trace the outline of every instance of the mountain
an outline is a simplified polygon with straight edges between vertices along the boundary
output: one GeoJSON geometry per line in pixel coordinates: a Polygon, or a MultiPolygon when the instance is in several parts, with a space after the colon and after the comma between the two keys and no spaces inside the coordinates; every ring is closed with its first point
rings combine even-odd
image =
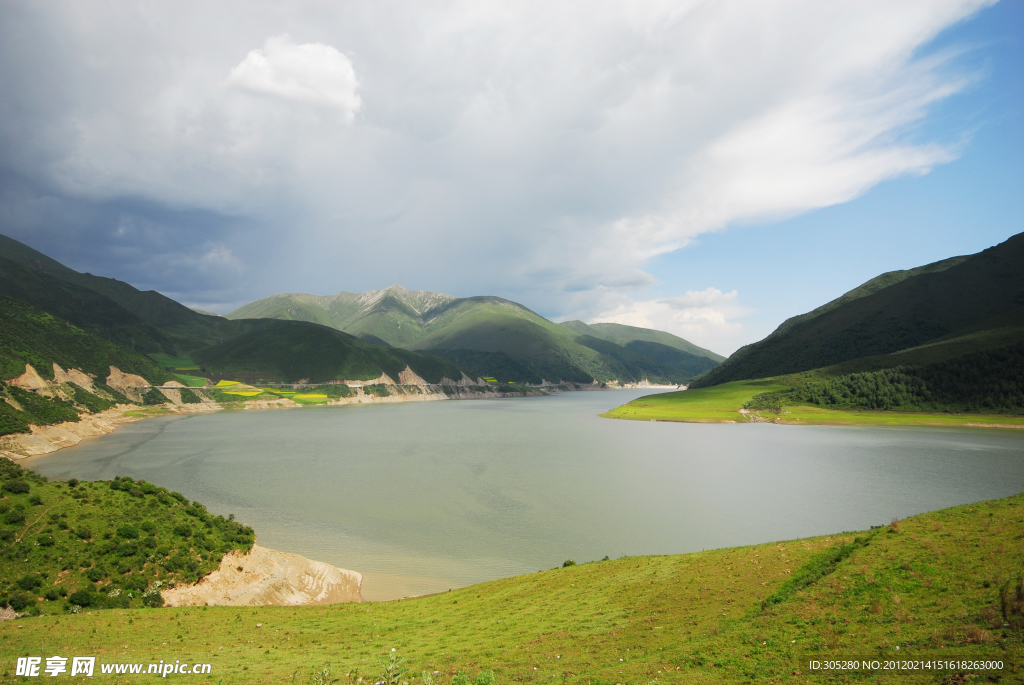
{"type": "Polygon", "coordinates": [[[346,380],[368,380],[380,377],[384,372],[398,383],[401,374],[407,367],[429,383],[439,383],[444,377],[457,382],[462,378],[462,371],[453,364],[438,358],[395,348],[374,345],[332,328],[304,321],[267,321],[273,325],[238,336],[219,344],[193,352],[192,357],[208,375],[256,382],[277,381],[281,382],[346,380]]]}
{"type": "Polygon", "coordinates": [[[407,347],[426,335],[431,315],[458,299],[448,295],[423,291],[409,291],[397,285],[386,289],[361,293],[342,292],[329,296],[319,296],[300,293],[279,294],[250,303],[228,314],[227,319],[263,319],[267,318],[313,322],[338,329],[359,337],[374,338],[396,347],[407,347]]]}
{"type": "Polygon", "coordinates": [[[169,344],[182,352],[211,344],[247,331],[246,327],[233,324],[222,317],[198,313],[155,291],[141,291],[128,284],[118,280],[75,271],[24,244],[0,234],[0,253],[5,259],[16,263],[50,283],[63,283],[66,290],[73,290],[83,302],[81,307],[66,307],[60,313],[54,309],[61,305],[62,299],[58,297],[42,300],[27,296],[23,293],[9,295],[30,302],[65,319],[66,309],[81,309],[77,316],[85,327],[98,326],[104,309],[113,311],[111,303],[132,314],[139,321],[159,330],[164,335],[159,345],[150,346],[145,352],[171,352],[166,348],[169,344]],[[83,295],[83,290],[100,295],[104,299],[83,295]]]}
{"type": "Polygon", "coordinates": [[[109,298],[90,289],[55,277],[45,271],[0,256],[0,295],[31,304],[104,339],[141,352],[152,353],[172,353],[175,343],[165,334],[109,298]]]}
{"type": "MultiPolygon", "coordinates": [[[[142,353],[171,355],[186,352],[203,365],[203,372],[222,378],[261,378],[267,381],[294,381],[305,378],[315,381],[373,379],[385,372],[397,381],[399,373],[407,367],[431,383],[446,377],[457,382],[463,372],[450,362],[404,350],[371,344],[319,324],[266,318],[234,320],[196,312],[155,291],[141,291],[128,284],[114,279],[79,273],[9,237],[0,236],[0,295],[38,308],[43,312],[116,344],[109,346],[127,353],[133,346],[142,353]]],[[[48,366],[53,360],[65,367],[67,360],[82,357],[81,351],[69,351],[47,343],[45,336],[38,335],[10,349],[47,367],[36,369],[42,374],[52,373],[48,366]],[[48,351],[40,357],[36,352],[44,349],[48,351]]],[[[150,364],[146,374],[115,364],[125,371],[149,377],[155,373],[164,381],[171,377],[147,358],[134,355],[150,364]]],[[[82,369],[88,373],[99,373],[105,362],[97,364],[96,369],[82,369]]],[[[20,367],[12,376],[24,372],[24,362],[15,355],[20,367]]]]}
{"type": "Polygon", "coordinates": [[[146,356],[109,342],[27,303],[0,295],[0,378],[7,379],[24,374],[26,364],[31,364],[44,379],[54,378],[53,364],[57,364],[66,370],[75,368],[103,379],[110,373],[110,367],[115,366],[124,372],[141,376],[152,384],[171,379],[171,375],[146,356]]]}
{"type": "Polygon", "coordinates": [[[377,344],[383,343],[439,356],[463,366],[479,375],[518,381],[632,382],[642,380],[681,383],[708,369],[723,358],[670,334],[630,327],[596,328],[592,331],[554,323],[519,304],[502,298],[486,296],[463,298],[394,286],[359,294],[343,292],[328,297],[296,293],[277,295],[250,303],[227,315],[228,319],[269,318],[315,322],[333,327],[377,344]]]}
{"type": "Polygon", "coordinates": [[[561,325],[582,334],[612,342],[647,358],[673,368],[689,377],[697,376],[717,366],[725,357],[699,347],[690,342],[666,332],[612,323],[587,324],[577,320],[562,323],[561,325]]]}
{"type": "Polygon", "coordinates": [[[735,380],[769,377],[828,367],[837,373],[874,370],[908,364],[934,363],[970,353],[1001,348],[1024,340],[1024,234],[1019,234],[978,254],[948,259],[911,270],[886,273],[811,312],[786,321],[764,340],[744,347],[696,381],[695,386],[705,387],[735,380]]]}
{"type": "Polygon", "coordinates": [[[113,366],[125,373],[140,376],[146,383],[159,384],[173,377],[146,356],[107,341],[25,302],[0,295],[0,435],[27,432],[30,425],[48,425],[67,421],[78,422],[81,415],[102,411],[127,400],[119,391],[107,385],[113,366]],[[26,373],[29,364],[37,374],[26,373]]]}

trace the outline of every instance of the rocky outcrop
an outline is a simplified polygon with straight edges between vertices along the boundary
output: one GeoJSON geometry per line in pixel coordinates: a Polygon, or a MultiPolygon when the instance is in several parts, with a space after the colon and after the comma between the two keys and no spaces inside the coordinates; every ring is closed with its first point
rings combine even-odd
{"type": "Polygon", "coordinates": [[[395,381],[385,373],[382,372],[381,376],[377,378],[369,380],[345,380],[340,382],[352,388],[360,388],[369,385],[376,385],[380,384],[387,385],[396,385],[395,381]]]}
{"type": "Polygon", "coordinates": [[[266,605],[289,606],[316,605],[363,601],[360,593],[362,578],[361,574],[297,555],[273,550],[254,545],[248,553],[232,552],[226,555],[217,569],[193,585],[175,587],[162,592],[163,600],[170,606],[253,606],[266,605]]]}
{"type": "Polygon", "coordinates": [[[79,386],[91,393],[96,393],[93,381],[93,378],[78,369],[73,368],[67,371],[63,369],[57,364],[53,362],[54,382],[60,384],[72,383],[79,386]]]}
{"type": "Polygon", "coordinates": [[[26,364],[25,373],[8,381],[10,385],[29,390],[37,390],[47,388],[49,384],[43,379],[31,365],[26,364]]]}
{"type": "Polygon", "coordinates": [[[143,377],[136,375],[123,372],[115,366],[110,366],[110,373],[106,381],[107,385],[120,392],[133,401],[142,402],[142,388],[148,388],[150,385],[143,377]]]}
{"type": "Polygon", "coordinates": [[[430,384],[413,371],[410,366],[407,365],[405,369],[399,373],[399,384],[404,385],[412,385],[424,387],[430,384]]]}

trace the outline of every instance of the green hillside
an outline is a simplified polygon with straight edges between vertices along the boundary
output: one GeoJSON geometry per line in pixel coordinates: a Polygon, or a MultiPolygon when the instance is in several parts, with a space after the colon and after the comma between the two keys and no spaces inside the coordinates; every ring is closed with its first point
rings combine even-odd
{"type": "Polygon", "coordinates": [[[441,356],[451,361],[457,357],[471,364],[472,373],[530,383],[565,380],[584,383],[613,381],[628,382],[646,379],[658,382],[680,383],[709,369],[722,358],[667,333],[623,326],[590,331],[554,324],[519,304],[496,297],[461,298],[393,286],[384,290],[323,296],[300,294],[280,294],[251,303],[228,315],[228,319],[269,318],[306,321],[328,325],[377,344],[382,342],[441,356]]]}
{"type": "Polygon", "coordinates": [[[408,347],[428,333],[428,323],[434,313],[457,299],[448,295],[423,291],[409,291],[399,286],[392,286],[386,289],[358,294],[343,292],[330,296],[319,296],[300,293],[278,294],[246,305],[227,315],[228,319],[261,318],[307,321],[332,327],[362,338],[381,340],[394,347],[408,347]]]}
{"type": "MultiPolygon", "coordinates": [[[[1020,682],[1024,672],[1024,588],[1021,583],[1024,496],[1016,496],[920,514],[871,530],[680,555],[627,557],[565,566],[546,571],[493,581],[426,597],[387,602],[300,607],[221,607],[137,608],[68,614],[61,612],[0,623],[0,639],[7,655],[96,655],[99,682],[130,682],[122,677],[100,675],[101,663],[211,663],[210,683],[268,682],[361,684],[380,681],[391,656],[405,672],[394,679],[416,685],[457,685],[497,683],[837,683],[919,683],[1020,682]],[[984,671],[972,664],[965,667],[812,672],[807,661],[853,658],[886,661],[929,659],[1002,662],[999,669],[984,671]]],[[[98,518],[117,500],[98,483],[88,493],[89,506],[98,518]]],[[[49,573],[33,591],[43,595],[70,586],[49,573]]],[[[20,570],[7,583],[33,572],[20,570]]]]}
{"type": "Polygon", "coordinates": [[[102,411],[127,400],[117,391],[104,384],[112,365],[125,372],[140,375],[151,383],[161,383],[173,377],[146,357],[95,336],[26,303],[0,296],[0,435],[29,431],[29,424],[44,425],[79,420],[81,415],[102,411]],[[94,378],[83,387],[70,383],[59,384],[38,393],[10,385],[2,379],[12,379],[24,373],[27,364],[32,366],[43,379],[54,381],[54,363],[65,370],[78,369],[94,378]]]}
{"type": "Polygon", "coordinates": [[[224,554],[235,549],[248,550],[254,542],[253,531],[233,521],[208,513],[202,505],[161,487],[127,478],[104,482],[49,482],[5,459],[0,459],[0,604],[28,614],[65,614],[96,609],[162,606],[159,589],[174,583],[193,582],[217,568],[224,554]]]}
{"type": "Polygon", "coordinates": [[[443,376],[458,381],[463,374],[455,365],[441,359],[400,349],[372,345],[347,334],[328,327],[301,321],[276,321],[272,326],[235,337],[220,344],[198,350],[192,354],[192,359],[200,365],[204,374],[214,378],[228,378],[250,382],[294,382],[305,379],[313,383],[337,379],[368,380],[386,373],[397,382],[401,371],[408,366],[426,381],[437,384],[443,376]]]}
{"type": "Polygon", "coordinates": [[[174,342],[165,334],[107,297],[87,288],[55,277],[46,272],[0,256],[0,295],[26,302],[63,319],[108,341],[146,353],[162,353],[174,350],[174,342]]]}
{"type": "Polygon", "coordinates": [[[24,373],[26,364],[31,364],[43,378],[53,379],[52,363],[56,363],[65,369],[76,368],[103,379],[110,373],[110,366],[115,366],[127,373],[138,374],[154,384],[171,379],[170,375],[147,357],[106,341],[33,306],[0,295],[0,378],[9,379],[24,373]]]}
{"type": "Polygon", "coordinates": [[[578,333],[617,344],[643,357],[673,369],[682,374],[684,378],[692,378],[712,369],[726,358],[699,347],[681,338],[665,332],[612,323],[586,324],[580,321],[570,321],[560,324],[578,333]]]}
{"type": "Polygon", "coordinates": [[[559,324],[577,332],[619,344],[628,347],[632,343],[646,342],[666,346],[691,355],[706,358],[716,362],[725,361],[724,357],[667,332],[614,323],[600,323],[586,324],[582,321],[574,320],[559,324]]]}
{"type": "Polygon", "coordinates": [[[586,383],[611,381],[630,382],[648,378],[655,382],[681,383],[687,376],[678,370],[652,360],[616,344],[577,332],[549,321],[519,304],[496,297],[472,297],[455,300],[432,313],[426,335],[410,347],[421,351],[465,349],[487,352],[501,352],[515,358],[536,374],[551,382],[561,380],[586,383]]]}
{"type": "Polygon", "coordinates": [[[883,356],[902,352],[903,363],[915,363],[914,355],[906,353],[912,348],[932,347],[924,356],[934,362],[946,352],[962,353],[994,348],[1022,340],[1024,328],[1024,234],[1019,234],[974,256],[954,258],[909,271],[882,275],[815,311],[784,322],[775,332],[760,342],[746,346],[696,381],[694,386],[705,387],[734,380],[769,377],[843,364],[874,356],[876,369],[883,356]],[[958,341],[956,346],[941,349],[946,342],[958,341]]]}

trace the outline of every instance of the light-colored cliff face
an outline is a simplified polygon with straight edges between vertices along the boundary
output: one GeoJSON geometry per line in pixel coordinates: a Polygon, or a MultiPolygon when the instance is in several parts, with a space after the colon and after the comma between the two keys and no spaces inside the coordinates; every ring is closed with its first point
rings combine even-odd
{"type": "Polygon", "coordinates": [[[178,586],[162,592],[163,599],[170,606],[252,606],[263,605],[294,606],[328,604],[363,601],[360,593],[362,578],[361,574],[297,555],[273,550],[254,545],[248,554],[233,552],[226,555],[217,569],[194,585],[178,586]]]}

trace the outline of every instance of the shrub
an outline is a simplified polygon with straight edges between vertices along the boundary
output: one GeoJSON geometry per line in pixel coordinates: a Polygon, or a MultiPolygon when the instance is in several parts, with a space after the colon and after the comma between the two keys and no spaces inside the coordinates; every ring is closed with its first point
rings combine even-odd
{"type": "Polygon", "coordinates": [[[51,547],[55,545],[55,540],[52,535],[39,535],[36,540],[37,544],[41,547],[51,547]]]}
{"type": "Polygon", "coordinates": [[[1016,582],[1008,581],[1002,588],[1000,594],[1002,612],[1004,620],[1012,630],[1024,630],[1024,577],[1018,577],[1016,582]]]}
{"type": "Polygon", "coordinates": [[[154,591],[143,596],[143,604],[148,607],[156,608],[164,606],[164,601],[159,591],[154,591]]]}
{"type": "Polygon", "coordinates": [[[87,540],[92,538],[92,532],[90,528],[86,527],[80,527],[75,530],[75,535],[83,540],[87,540]]]}
{"type": "Polygon", "coordinates": [[[17,479],[5,481],[0,490],[13,494],[23,494],[31,492],[29,484],[22,480],[17,479]]]}
{"type": "Polygon", "coordinates": [[[23,611],[32,601],[28,596],[18,593],[10,597],[8,601],[9,606],[16,611],[19,612],[23,611]]]}
{"type": "Polygon", "coordinates": [[[85,574],[88,579],[93,582],[98,582],[103,579],[107,575],[105,571],[100,567],[92,567],[85,574]]]}
{"type": "Polygon", "coordinates": [[[74,478],[72,478],[67,481],[69,487],[73,488],[77,487],[79,483],[78,479],[74,478]]]}
{"type": "Polygon", "coordinates": [[[19,525],[24,523],[26,519],[26,516],[23,510],[17,509],[13,509],[5,514],[3,518],[4,523],[11,525],[19,525]]]}
{"type": "Polygon", "coordinates": [[[140,528],[132,524],[126,524],[118,527],[117,532],[118,536],[125,539],[138,539],[140,536],[140,528]]]}
{"type": "Polygon", "coordinates": [[[191,536],[193,532],[193,530],[191,526],[184,524],[180,524],[174,527],[173,531],[176,535],[187,538],[191,536]]]}
{"type": "Polygon", "coordinates": [[[31,505],[35,506],[39,506],[43,504],[41,497],[37,494],[34,494],[29,497],[28,501],[31,505]]]}
{"type": "Polygon", "coordinates": [[[72,605],[76,605],[84,608],[91,606],[96,602],[97,598],[95,594],[87,590],[83,589],[70,594],[67,599],[72,605]]]}
{"type": "Polygon", "coordinates": [[[16,585],[23,590],[28,591],[34,591],[41,587],[43,580],[38,574],[27,574],[16,581],[16,585]]]}
{"type": "Polygon", "coordinates": [[[567,560],[563,562],[562,566],[563,568],[568,567],[575,566],[576,562],[575,561],[571,559],[567,559],[567,560]]]}

